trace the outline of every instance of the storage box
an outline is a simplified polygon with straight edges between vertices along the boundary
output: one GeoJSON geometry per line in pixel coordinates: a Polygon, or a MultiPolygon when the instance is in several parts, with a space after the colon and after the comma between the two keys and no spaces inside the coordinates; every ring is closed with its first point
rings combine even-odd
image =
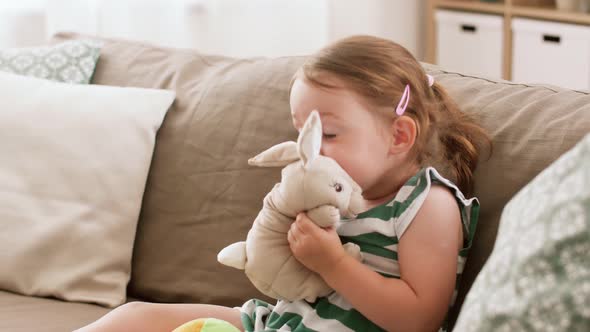
{"type": "Polygon", "coordinates": [[[453,70],[496,78],[502,78],[503,40],[503,17],[495,15],[478,14],[443,10],[437,10],[436,14],[437,34],[437,64],[444,68],[453,70]]]}
{"type": "Polygon", "coordinates": [[[526,19],[515,18],[512,25],[513,33],[513,47],[512,78],[515,82],[538,83],[545,83],[580,90],[590,90],[590,27],[577,25],[526,19]]]}

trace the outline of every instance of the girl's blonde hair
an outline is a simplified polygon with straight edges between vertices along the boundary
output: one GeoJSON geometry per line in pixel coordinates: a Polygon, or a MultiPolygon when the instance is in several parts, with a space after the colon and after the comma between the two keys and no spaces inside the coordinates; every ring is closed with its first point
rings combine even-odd
{"type": "Polygon", "coordinates": [[[484,129],[480,126],[467,114],[461,111],[448,95],[441,85],[435,82],[431,87],[424,70],[410,52],[400,45],[389,40],[371,36],[352,36],[325,47],[307,61],[295,77],[302,77],[311,83],[324,88],[336,88],[322,80],[322,74],[333,75],[345,82],[346,87],[363,97],[372,105],[374,110],[392,118],[396,118],[395,109],[402,96],[405,86],[410,85],[410,99],[404,115],[411,117],[417,123],[417,134],[416,141],[411,151],[411,156],[420,166],[433,165],[447,177],[452,180],[466,193],[471,193],[473,188],[473,173],[479,158],[479,147],[486,145],[491,149],[491,141],[484,129]]]}

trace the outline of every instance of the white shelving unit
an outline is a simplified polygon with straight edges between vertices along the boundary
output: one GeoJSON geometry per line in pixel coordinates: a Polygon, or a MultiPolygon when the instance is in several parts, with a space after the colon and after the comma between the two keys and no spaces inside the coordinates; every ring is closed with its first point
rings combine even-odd
{"type": "MultiPolygon", "coordinates": [[[[549,23],[559,23],[584,28],[590,28],[590,13],[557,10],[555,6],[555,0],[500,0],[496,2],[473,0],[428,0],[427,11],[427,38],[426,61],[436,64],[438,49],[435,13],[440,9],[469,13],[492,14],[503,18],[501,58],[502,66],[502,78],[509,80],[513,79],[513,68],[515,44],[513,26],[513,21],[524,18],[536,20],[541,23],[547,23],[546,28],[554,27],[549,23]]],[[[563,66],[564,59],[545,64],[557,67],[563,66]]],[[[586,80],[588,73],[578,72],[578,76],[582,75],[586,80]]],[[[534,50],[530,50],[528,55],[533,56],[534,50]]],[[[477,56],[472,53],[464,56],[477,56]]],[[[477,53],[475,48],[473,53],[477,53]]]]}

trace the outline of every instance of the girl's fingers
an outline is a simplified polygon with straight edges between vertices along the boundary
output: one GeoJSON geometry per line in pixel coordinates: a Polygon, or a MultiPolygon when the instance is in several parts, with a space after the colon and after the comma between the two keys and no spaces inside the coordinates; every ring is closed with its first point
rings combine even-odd
{"type": "Polygon", "coordinates": [[[293,222],[290,227],[290,228],[289,232],[293,234],[291,235],[295,238],[296,238],[302,235],[303,233],[297,223],[298,222],[293,222]]]}
{"type": "Polygon", "coordinates": [[[294,236],[293,235],[291,230],[289,230],[287,235],[288,239],[288,241],[290,244],[295,243],[296,240],[294,236]]]}
{"type": "Polygon", "coordinates": [[[305,228],[305,218],[303,217],[300,217],[294,221],[291,226],[291,230],[295,230],[298,234],[304,234],[306,233],[305,228]]]}
{"type": "Polygon", "coordinates": [[[303,233],[310,231],[313,231],[313,227],[314,225],[313,223],[305,213],[301,213],[297,216],[302,216],[294,223],[296,223],[298,227],[301,231],[303,233]]]}

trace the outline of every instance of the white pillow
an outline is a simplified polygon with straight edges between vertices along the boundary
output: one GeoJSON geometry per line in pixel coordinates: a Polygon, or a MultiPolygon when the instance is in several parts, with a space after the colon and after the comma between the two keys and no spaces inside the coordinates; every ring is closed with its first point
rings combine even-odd
{"type": "Polygon", "coordinates": [[[4,73],[0,73],[0,289],[27,295],[50,296],[71,301],[92,302],[111,307],[125,302],[127,283],[130,277],[132,251],[137,222],[157,132],[167,111],[176,95],[170,91],[88,85],[71,85],[4,73]]]}

